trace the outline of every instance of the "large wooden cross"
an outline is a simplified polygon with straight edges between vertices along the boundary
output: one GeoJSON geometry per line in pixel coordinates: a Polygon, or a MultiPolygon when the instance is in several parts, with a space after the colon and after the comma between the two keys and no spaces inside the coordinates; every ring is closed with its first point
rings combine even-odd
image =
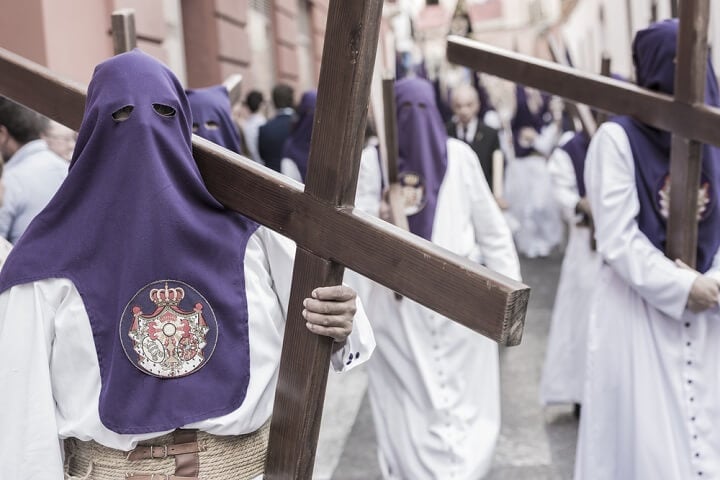
{"type": "MultiPolygon", "coordinates": [[[[265,478],[311,478],[332,344],[332,339],[311,334],[304,326],[301,301],[317,286],[339,284],[343,279],[343,265],[504,345],[519,344],[529,297],[529,287],[451,253],[420,238],[352,208],[361,151],[371,75],[376,48],[381,0],[331,0],[323,52],[307,182],[303,192],[296,182],[194,135],[193,154],[209,191],[226,206],[294,240],[298,247],[272,423],[265,478]]],[[[47,69],[0,48],[0,93],[76,130],[81,124],[87,87],[59,77],[47,69]]]]}
{"type": "Polygon", "coordinates": [[[702,143],[720,146],[720,109],[703,105],[706,73],[709,0],[680,0],[678,7],[680,21],[677,52],[674,96],[665,95],[606,77],[585,73],[568,67],[503,50],[459,37],[449,37],[447,52],[449,61],[469,67],[519,83],[531,86],[559,96],[615,114],[629,115],[644,123],[672,133],[671,162],[670,171],[671,185],[666,254],[671,260],[677,258],[694,267],[696,263],[698,190],[701,170],[702,143]]]}

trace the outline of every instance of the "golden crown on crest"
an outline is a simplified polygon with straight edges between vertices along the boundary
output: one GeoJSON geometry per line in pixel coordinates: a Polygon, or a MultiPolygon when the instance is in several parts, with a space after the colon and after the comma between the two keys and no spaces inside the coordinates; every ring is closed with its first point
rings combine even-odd
{"type": "Polygon", "coordinates": [[[176,305],[180,303],[184,297],[185,293],[182,287],[168,288],[167,281],[164,288],[156,289],[151,289],[149,295],[150,299],[158,306],[172,305],[176,305]]]}

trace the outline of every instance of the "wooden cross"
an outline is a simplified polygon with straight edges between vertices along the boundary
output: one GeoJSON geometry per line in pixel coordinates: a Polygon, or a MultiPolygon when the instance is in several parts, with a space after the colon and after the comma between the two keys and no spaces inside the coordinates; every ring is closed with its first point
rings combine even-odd
{"type": "MultiPolygon", "coordinates": [[[[193,154],[207,187],[222,204],[296,241],[297,253],[273,416],[265,479],[311,478],[332,343],[332,339],[309,333],[301,314],[302,302],[316,286],[339,284],[343,276],[343,265],[504,345],[519,344],[529,297],[529,287],[451,253],[427,241],[352,208],[358,172],[373,61],[375,55],[381,0],[330,0],[325,47],[322,62],[308,173],[304,192],[296,182],[199,137],[193,136],[193,154]]],[[[76,130],[81,124],[87,87],[59,77],[47,69],[0,48],[0,93],[76,130]]]]}
{"type": "Polygon", "coordinates": [[[471,67],[513,81],[538,88],[547,92],[612,113],[631,116],[644,123],[672,133],[671,164],[670,169],[671,185],[666,254],[671,260],[677,258],[694,267],[696,263],[697,233],[697,203],[701,164],[701,142],[720,146],[720,109],[704,105],[704,94],[707,53],[707,38],[709,11],[709,0],[681,0],[679,4],[680,22],[678,40],[675,80],[675,95],[671,96],[651,91],[614,79],[586,73],[567,67],[485,45],[459,37],[449,37],[447,54],[449,61],[471,67]]]}

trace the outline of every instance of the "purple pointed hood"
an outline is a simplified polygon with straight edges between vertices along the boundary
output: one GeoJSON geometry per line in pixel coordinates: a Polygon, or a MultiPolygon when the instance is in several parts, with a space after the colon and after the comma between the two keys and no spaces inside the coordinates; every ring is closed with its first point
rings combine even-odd
{"type": "Polygon", "coordinates": [[[443,122],[437,109],[433,87],[427,80],[416,78],[407,78],[396,82],[395,89],[397,110],[399,154],[398,167],[401,183],[408,188],[414,187],[418,193],[416,205],[417,212],[408,215],[409,228],[413,233],[431,241],[438,193],[447,168],[447,133],[443,122]]]}
{"type": "Polygon", "coordinates": [[[307,172],[315,110],[317,101],[317,93],[313,90],[304,93],[296,110],[297,118],[293,126],[290,134],[284,145],[283,157],[293,160],[297,166],[304,183],[307,172]]]}
{"type": "Polygon", "coordinates": [[[515,154],[517,158],[522,158],[528,156],[534,152],[533,148],[520,145],[518,141],[520,130],[526,127],[533,128],[536,132],[540,133],[542,129],[549,121],[548,117],[549,111],[549,97],[546,93],[541,93],[542,99],[542,103],[538,112],[532,112],[528,104],[527,92],[524,86],[520,85],[516,85],[516,111],[511,124],[515,154]]]}
{"type": "Polygon", "coordinates": [[[104,426],[120,434],[165,431],[234,411],[244,400],[249,379],[249,345],[244,270],[244,250],[257,225],[217,203],[206,188],[191,153],[191,116],[185,91],[170,70],[138,49],[109,59],[97,66],[90,84],[84,116],[67,179],[45,209],[33,221],[12,252],[0,274],[0,292],[15,285],[50,278],[69,278],[79,291],[89,318],[99,362],[101,381],[99,413],[104,426]],[[123,110],[130,115],[124,120],[117,113],[123,110]]]}
{"type": "MultiPolygon", "coordinates": [[[[671,138],[670,133],[638,122],[629,117],[616,117],[611,120],[621,125],[627,133],[635,163],[637,191],[640,204],[640,212],[637,219],[639,228],[658,249],[665,251],[668,205],[671,138]]],[[[653,90],[668,94],[674,94],[674,84],[678,26],[676,19],[656,23],[638,32],[633,43],[633,54],[638,85],[653,90]]],[[[700,206],[698,234],[697,269],[702,272],[707,271],[720,244],[720,212],[718,208],[720,180],[720,150],[714,146],[704,145],[702,151],[702,166],[699,202],[700,206]]],[[[720,107],[720,97],[713,67],[708,58],[706,81],[705,104],[720,107]]]]}
{"type": "Polygon", "coordinates": [[[227,90],[223,85],[199,89],[192,89],[186,91],[192,115],[193,132],[202,137],[236,153],[240,153],[241,140],[236,126],[232,118],[231,107],[227,90]]]}

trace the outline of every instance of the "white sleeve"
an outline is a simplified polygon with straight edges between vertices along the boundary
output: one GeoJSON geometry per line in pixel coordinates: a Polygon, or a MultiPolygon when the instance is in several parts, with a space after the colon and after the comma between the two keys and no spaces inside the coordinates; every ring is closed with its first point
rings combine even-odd
{"type": "Polygon", "coordinates": [[[469,198],[472,219],[475,231],[475,240],[480,250],[484,264],[490,269],[517,280],[521,278],[519,259],[514,244],[511,231],[491,191],[475,154],[467,145],[463,144],[463,149],[466,155],[473,157],[464,162],[464,179],[469,198]]]}
{"type": "Polygon", "coordinates": [[[554,197],[562,209],[563,217],[569,222],[575,221],[577,217],[575,209],[580,197],[578,191],[577,182],[572,162],[567,152],[560,148],[556,148],[553,152],[548,161],[548,169],[552,180],[554,197]]]}
{"type": "Polygon", "coordinates": [[[295,162],[288,158],[283,158],[281,161],[281,173],[299,182],[303,182],[301,174],[295,162]]]}
{"type": "Polygon", "coordinates": [[[53,320],[56,315],[62,315],[67,306],[61,301],[51,305],[39,282],[14,287],[0,295],[0,383],[5,392],[0,398],[0,423],[4,431],[0,437],[0,462],[3,478],[22,479],[63,479],[62,456],[55,411],[50,365],[50,361],[54,335],[53,320]]]}
{"type": "Polygon", "coordinates": [[[375,147],[370,146],[363,149],[361,159],[355,199],[355,207],[364,212],[374,216],[379,216],[380,202],[382,194],[381,188],[381,183],[382,175],[377,151],[375,147]]]}
{"type": "MultiPolygon", "coordinates": [[[[284,316],[287,317],[287,310],[291,290],[295,251],[295,243],[285,237],[264,227],[260,227],[259,231],[267,254],[270,271],[276,293],[281,304],[284,316]]],[[[357,309],[353,323],[353,329],[342,349],[338,349],[331,357],[331,364],[336,371],[345,371],[364,363],[371,355],[375,347],[375,341],[373,333],[361,302],[358,298],[357,309]]]]}
{"type": "Polygon", "coordinates": [[[636,219],[640,209],[636,188],[633,156],[627,136],[620,125],[610,122],[601,126],[591,141],[586,161],[585,180],[589,199],[595,220],[597,249],[606,263],[651,305],[672,318],[680,319],[685,309],[689,292],[698,273],[679,268],[651,243],[639,229],[636,219]]]}

